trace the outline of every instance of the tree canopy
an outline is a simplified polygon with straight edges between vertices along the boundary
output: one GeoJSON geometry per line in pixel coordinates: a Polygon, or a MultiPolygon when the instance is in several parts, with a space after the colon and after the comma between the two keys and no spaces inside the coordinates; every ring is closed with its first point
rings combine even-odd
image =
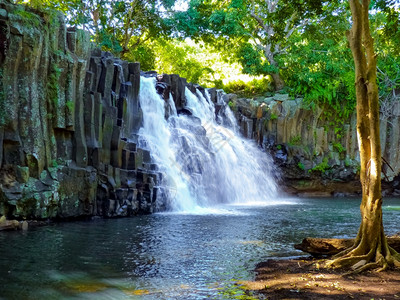
{"type": "MultiPolygon", "coordinates": [[[[276,0],[232,0],[224,1],[202,0],[120,0],[14,0],[44,9],[51,8],[60,10],[65,14],[70,25],[86,29],[92,33],[93,39],[102,49],[129,61],[140,61],[143,70],[180,73],[191,81],[209,86],[224,87],[228,78],[233,78],[226,71],[226,65],[236,66],[237,73],[263,77],[264,88],[260,92],[279,90],[304,98],[309,105],[328,105],[345,118],[353,112],[355,107],[354,70],[351,53],[345,34],[350,28],[350,9],[347,1],[339,0],[331,1],[301,0],[290,1],[276,0]],[[265,85],[265,78],[271,83],[265,85]]],[[[393,103],[400,97],[396,91],[400,88],[400,69],[399,65],[400,31],[399,5],[396,0],[377,0],[370,3],[371,33],[375,41],[381,106],[383,114],[391,114],[393,103]]]]}
{"type": "Polygon", "coordinates": [[[105,50],[126,59],[136,60],[141,58],[140,53],[146,52],[143,48],[147,41],[169,36],[171,27],[168,23],[167,12],[174,4],[176,0],[134,0],[130,1],[126,0],[117,1],[113,0],[68,0],[64,1],[54,0],[30,0],[29,4],[38,8],[49,8],[56,9],[63,12],[66,16],[68,23],[72,26],[77,26],[92,33],[93,40],[101,47],[105,50]]]}

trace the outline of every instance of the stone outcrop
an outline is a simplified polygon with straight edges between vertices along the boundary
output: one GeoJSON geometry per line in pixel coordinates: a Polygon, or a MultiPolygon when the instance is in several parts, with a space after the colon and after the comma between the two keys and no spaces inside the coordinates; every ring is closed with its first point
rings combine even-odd
{"type": "MultiPolygon", "coordinates": [[[[142,124],[142,112],[138,101],[141,73],[139,64],[122,61],[93,47],[86,32],[66,28],[63,16],[36,11],[24,6],[0,2],[0,214],[9,218],[31,219],[66,218],[97,216],[111,217],[150,213],[163,207],[163,197],[166,188],[161,185],[162,175],[153,163],[149,152],[137,146],[137,134],[142,124]]],[[[163,76],[165,86],[172,95],[178,107],[183,107],[185,99],[184,94],[185,80],[176,75],[163,76]]]]}
{"type": "MultiPolygon", "coordinates": [[[[138,146],[138,135],[144,117],[139,102],[140,76],[156,77],[156,90],[165,101],[165,118],[171,113],[170,100],[174,101],[178,113],[190,115],[191,111],[186,106],[185,89],[205,93],[205,89],[192,84],[175,74],[161,76],[154,72],[141,72],[139,64],[122,61],[92,46],[87,33],[73,28],[67,28],[62,15],[40,12],[24,6],[0,1],[0,215],[8,219],[61,219],[97,216],[109,217],[128,216],[166,209],[168,187],[163,186],[163,175],[153,163],[150,152],[138,146]]],[[[307,196],[353,195],[361,193],[357,173],[359,163],[354,116],[340,124],[332,125],[323,108],[307,109],[301,99],[290,99],[287,94],[253,100],[243,99],[216,89],[208,89],[210,98],[215,105],[216,117],[225,111],[220,99],[232,107],[244,136],[255,140],[259,146],[271,153],[290,193],[307,196]]],[[[388,164],[383,167],[387,175],[386,193],[400,196],[400,157],[397,150],[400,142],[399,127],[400,108],[396,107],[391,119],[381,121],[383,154],[388,164]]]]}
{"type": "MultiPolygon", "coordinates": [[[[307,108],[302,99],[292,99],[286,94],[277,94],[272,97],[262,98],[254,100],[242,99],[233,94],[223,95],[225,102],[230,103],[240,124],[240,130],[246,137],[254,139],[260,147],[271,153],[280,171],[288,192],[302,196],[334,196],[357,195],[362,192],[358,178],[359,160],[356,127],[356,115],[354,114],[347,120],[336,121],[331,117],[332,113],[321,107],[307,108]]],[[[383,183],[384,193],[388,195],[400,195],[400,159],[398,152],[400,141],[399,128],[400,114],[395,111],[391,119],[381,119],[381,134],[382,152],[387,163],[383,166],[386,176],[383,183]]]]}

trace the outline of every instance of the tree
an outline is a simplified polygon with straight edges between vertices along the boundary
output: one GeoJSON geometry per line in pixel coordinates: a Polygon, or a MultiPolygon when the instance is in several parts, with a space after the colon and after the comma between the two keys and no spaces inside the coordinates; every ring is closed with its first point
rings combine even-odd
{"type": "Polygon", "coordinates": [[[166,18],[167,12],[174,4],[176,0],[117,0],[67,0],[63,1],[59,0],[24,0],[23,2],[35,7],[43,9],[51,8],[61,11],[66,15],[67,20],[70,25],[80,27],[92,33],[93,40],[106,51],[110,51],[115,55],[119,56],[124,59],[133,60],[144,55],[147,59],[152,56],[151,50],[146,45],[147,41],[169,35],[171,30],[166,18]]]}
{"type": "Polygon", "coordinates": [[[362,186],[362,200],[360,208],[362,220],[354,245],[341,253],[326,265],[340,267],[351,266],[355,273],[374,268],[379,268],[383,270],[390,266],[400,266],[400,255],[388,245],[383,226],[382,219],[381,167],[382,163],[379,128],[379,105],[377,79],[377,59],[374,49],[374,41],[370,33],[369,14],[370,0],[349,0],[353,19],[352,27],[347,36],[354,59],[355,69],[356,104],[357,118],[357,128],[361,167],[360,174],[360,179],[362,186]]]}
{"type": "Polygon", "coordinates": [[[280,73],[281,69],[284,64],[283,58],[290,46],[290,39],[294,33],[299,33],[310,23],[311,19],[324,14],[321,1],[294,1],[272,0],[259,1],[239,0],[221,1],[191,0],[188,12],[176,14],[177,27],[191,38],[201,38],[209,43],[214,38],[214,42],[223,41],[227,51],[236,53],[236,59],[242,64],[244,73],[255,75],[271,75],[276,90],[280,90],[286,85],[280,73]]]}
{"type": "Polygon", "coordinates": [[[348,117],[353,114],[355,107],[354,74],[354,65],[351,52],[349,48],[345,33],[349,28],[349,24],[348,20],[351,14],[344,2],[339,6],[335,6],[332,14],[325,13],[325,16],[311,21],[303,31],[292,35],[289,48],[288,53],[285,57],[285,67],[280,70],[288,86],[288,91],[296,97],[303,97],[304,103],[312,107],[318,106],[326,108],[325,112],[327,117],[329,111],[338,112],[333,114],[334,119],[330,120],[337,124],[347,121],[348,117]]]}

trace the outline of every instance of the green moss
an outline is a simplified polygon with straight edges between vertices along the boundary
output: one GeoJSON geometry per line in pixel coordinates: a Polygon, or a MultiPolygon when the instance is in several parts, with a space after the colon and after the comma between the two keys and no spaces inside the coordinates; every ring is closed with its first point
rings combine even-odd
{"type": "Polygon", "coordinates": [[[294,136],[296,137],[292,137],[289,142],[288,145],[291,146],[297,146],[301,145],[301,136],[294,136]]]}
{"type": "Polygon", "coordinates": [[[303,163],[301,162],[300,161],[297,165],[300,170],[305,170],[305,167],[303,163]]]}
{"type": "Polygon", "coordinates": [[[50,70],[47,85],[47,99],[55,105],[53,106],[58,106],[58,102],[59,84],[59,80],[62,70],[55,63],[51,63],[50,66],[50,70]]]}
{"type": "Polygon", "coordinates": [[[236,104],[234,102],[230,101],[229,100],[228,106],[229,106],[231,110],[236,111],[236,104]]]}
{"type": "Polygon", "coordinates": [[[334,143],[333,146],[334,151],[338,152],[339,154],[345,151],[345,149],[341,143],[334,143]]]}
{"type": "Polygon", "coordinates": [[[233,279],[232,278],[231,282],[217,289],[221,290],[218,293],[218,299],[232,299],[249,300],[253,300],[258,299],[250,294],[250,292],[243,286],[235,282],[237,280],[233,279]]]}
{"type": "Polygon", "coordinates": [[[236,94],[240,97],[248,98],[260,95],[265,95],[270,92],[271,92],[272,88],[269,80],[265,77],[261,79],[254,79],[249,82],[245,82],[241,80],[231,81],[224,85],[221,81],[219,82],[215,82],[215,86],[218,86],[218,88],[222,88],[228,93],[232,93],[236,94]]]}
{"type": "Polygon", "coordinates": [[[350,167],[352,165],[352,161],[348,158],[346,158],[344,162],[345,167],[350,167]]]}
{"type": "Polygon", "coordinates": [[[54,158],[51,162],[51,166],[55,168],[59,167],[58,166],[58,161],[55,159],[54,158]]]}
{"type": "Polygon", "coordinates": [[[342,137],[343,127],[335,127],[334,130],[335,133],[337,138],[340,139],[342,137]]]}
{"type": "Polygon", "coordinates": [[[309,170],[309,172],[318,171],[322,173],[324,173],[328,170],[332,168],[331,167],[328,163],[328,158],[325,157],[321,163],[316,165],[315,167],[309,170]]]}
{"type": "Polygon", "coordinates": [[[31,27],[36,27],[36,28],[40,27],[42,23],[42,19],[37,15],[34,13],[27,11],[20,6],[21,8],[18,9],[13,12],[13,14],[19,16],[23,25],[31,27]]]}
{"type": "Polygon", "coordinates": [[[270,120],[274,120],[278,118],[278,115],[277,115],[273,113],[271,113],[270,116],[270,120]]]}
{"type": "Polygon", "coordinates": [[[74,112],[74,107],[75,109],[74,104],[76,104],[72,101],[67,101],[66,104],[67,109],[72,113],[74,112]]]}

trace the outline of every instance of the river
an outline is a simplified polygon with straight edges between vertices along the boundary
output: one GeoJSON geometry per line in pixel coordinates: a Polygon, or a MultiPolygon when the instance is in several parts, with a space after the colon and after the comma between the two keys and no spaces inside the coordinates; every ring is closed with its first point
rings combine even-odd
{"type": "MultiPolygon", "coordinates": [[[[236,281],[254,278],[253,271],[257,263],[270,258],[297,257],[305,254],[294,249],[293,244],[300,242],[305,237],[351,237],[356,234],[360,220],[359,211],[359,199],[334,198],[330,199],[297,199],[293,198],[255,206],[225,205],[206,210],[201,214],[165,213],[120,219],[101,219],[57,224],[31,229],[26,232],[4,232],[0,234],[0,299],[190,299],[234,299],[233,294],[241,295],[235,284],[236,281]]],[[[390,235],[399,232],[400,199],[385,199],[383,207],[385,232],[390,235]]]]}

